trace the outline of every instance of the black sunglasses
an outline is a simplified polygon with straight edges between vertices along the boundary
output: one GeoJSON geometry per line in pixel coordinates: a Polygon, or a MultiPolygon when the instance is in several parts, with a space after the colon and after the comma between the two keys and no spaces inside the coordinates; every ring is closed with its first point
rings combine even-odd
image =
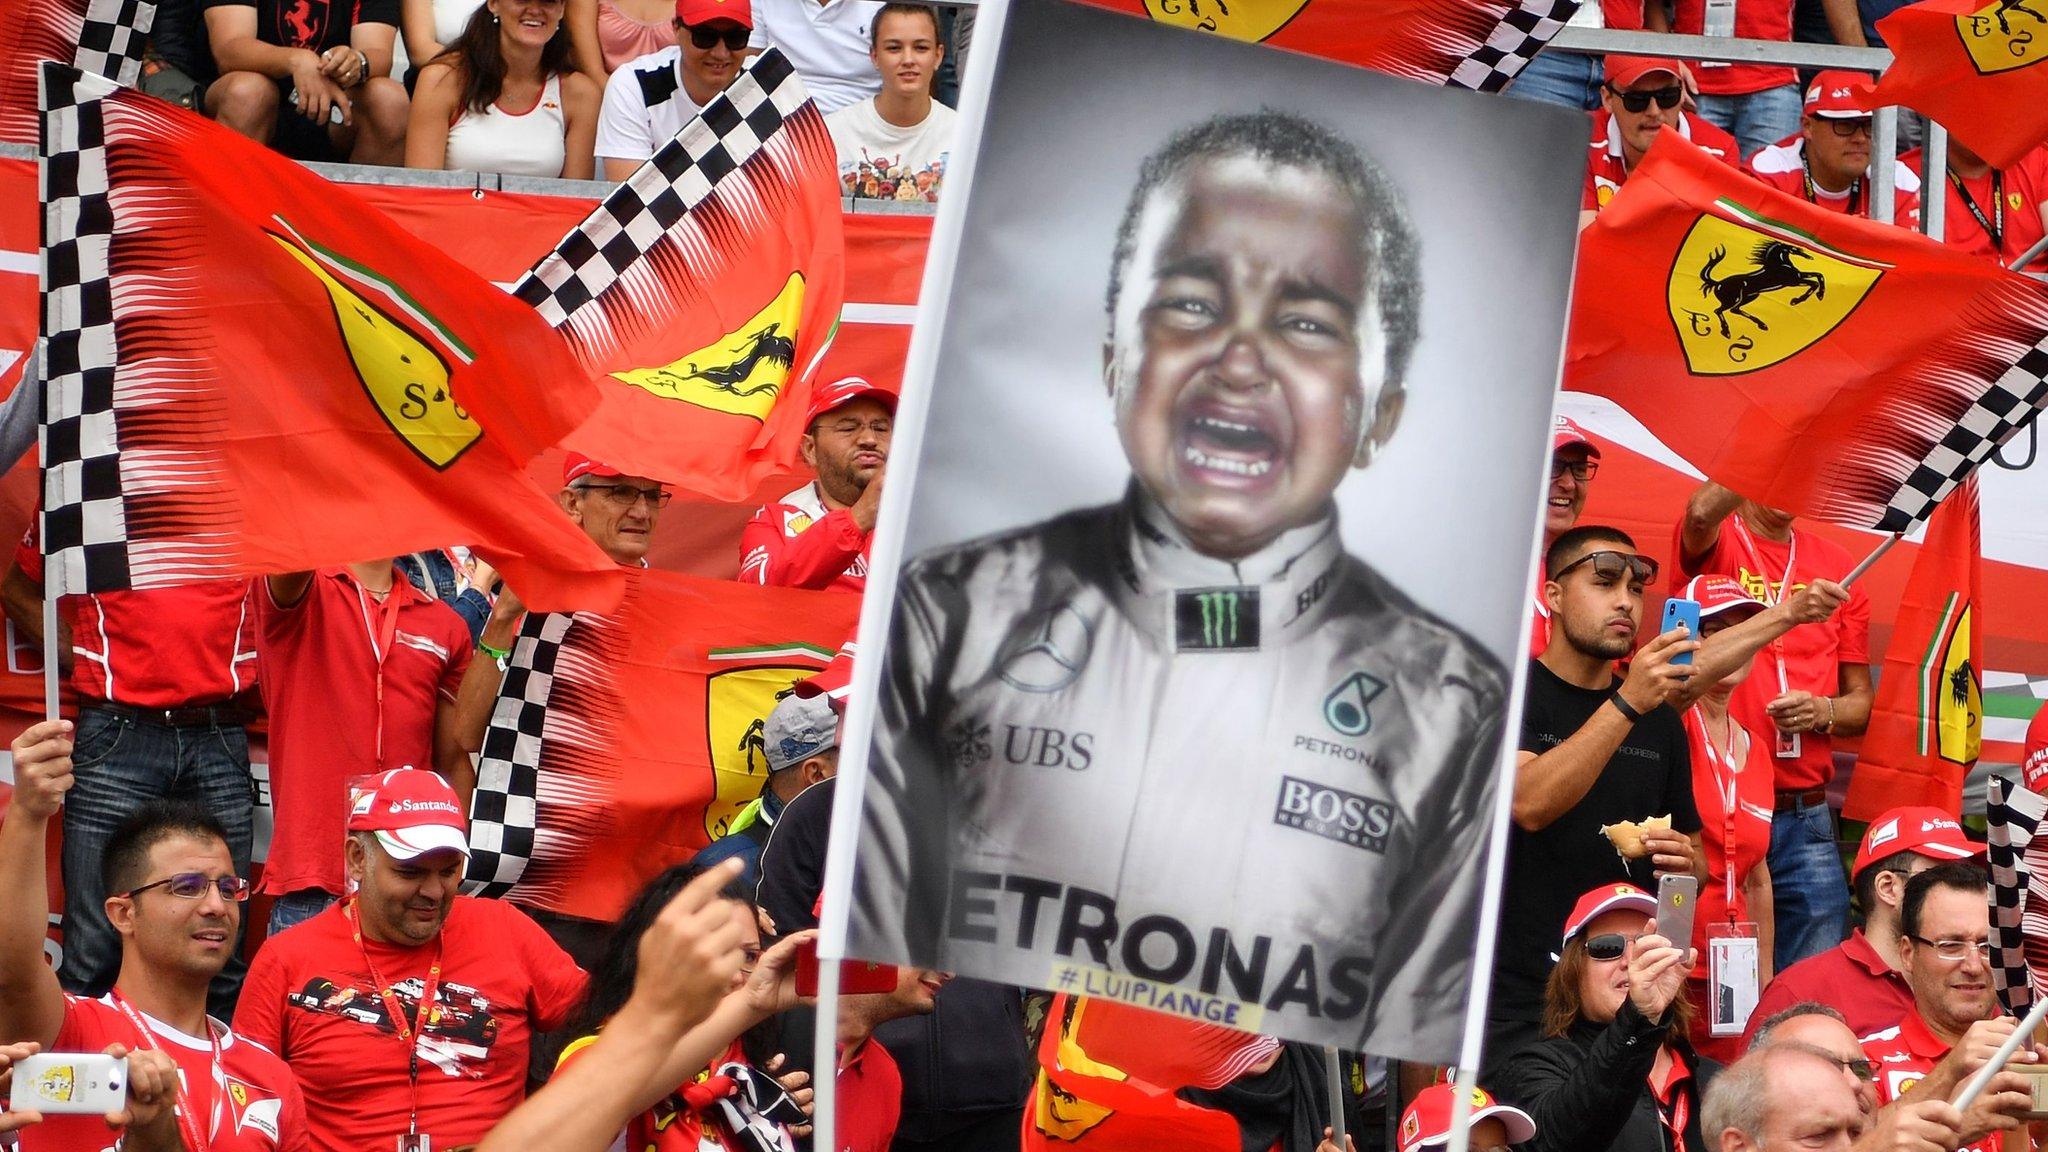
{"type": "Polygon", "coordinates": [[[737,26],[722,30],[707,25],[697,26],[686,26],[677,21],[677,25],[687,30],[692,44],[699,50],[710,50],[722,41],[729,50],[736,52],[744,50],[749,44],[750,30],[737,26]]]}
{"type": "Polygon", "coordinates": [[[1626,571],[1633,580],[1646,584],[1654,582],[1659,570],[1657,561],[1647,556],[1610,550],[1600,550],[1589,553],[1566,565],[1551,576],[1551,580],[1561,580],[1574,569],[1582,565],[1590,564],[1596,577],[1604,580],[1619,579],[1626,571]]]}
{"type": "Polygon", "coordinates": [[[1590,959],[1598,961],[1612,961],[1620,959],[1625,953],[1628,945],[1634,938],[1620,933],[1607,933],[1588,938],[1585,945],[1587,954],[1590,959]]]}
{"type": "Polygon", "coordinates": [[[1677,84],[1651,91],[1623,91],[1610,84],[1605,86],[1609,92],[1619,100],[1626,111],[1633,113],[1645,112],[1653,100],[1660,109],[1668,110],[1678,106],[1683,98],[1683,87],[1677,84]]]}

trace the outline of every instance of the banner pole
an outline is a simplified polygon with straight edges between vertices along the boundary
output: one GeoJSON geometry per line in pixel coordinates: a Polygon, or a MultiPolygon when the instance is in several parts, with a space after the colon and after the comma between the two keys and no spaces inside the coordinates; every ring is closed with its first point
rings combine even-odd
{"type": "Polygon", "coordinates": [[[841,966],[838,960],[821,959],[818,968],[818,994],[816,1006],[812,1070],[813,1104],[814,1108],[811,1146],[822,1149],[836,1148],[835,1130],[836,1076],[838,1061],[836,1034],[841,966]]]}
{"type": "Polygon", "coordinates": [[[1456,1071],[1449,1142],[1445,1152],[1467,1152],[1470,1148],[1470,1139],[1472,1100],[1479,1087],[1477,1079],[1478,1069],[1474,1066],[1461,1066],[1456,1071]]]}
{"type": "Polygon", "coordinates": [[[2012,1032],[1990,1060],[1968,1081],[1953,1102],[1958,1111],[1966,1111],[1997,1073],[2002,1070],[2022,1042],[2029,1042],[2048,1015],[2048,996],[2038,997],[2030,1011],[2017,1028],[2012,1032]]]}
{"type": "Polygon", "coordinates": [[[46,573],[42,609],[45,715],[46,720],[59,719],[59,679],[57,601],[49,586],[46,573]]]}
{"type": "Polygon", "coordinates": [[[2009,267],[2016,270],[2024,269],[2027,264],[2042,255],[2044,251],[2048,251],[2048,235],[2043,238],[2013,260],[2009,267]]]}
{"type": "Polygon", "coordinates": [[[1866,573],[1873,564],[1904,538],[1904,533],[1898,533],[1883,541],[1839,582],[1846,587],[1866,573]]]}
{"type": "Polygon", "coordinates": [[[1340,1152],[1347,1152],[1347,1137],[1341,1054],[1335,1046],[1326,1046],[1324,1050],[1326,1058],[1326,1084],[1330,1108],[1332,1137],[1335,1148],[1340,1152]]]}

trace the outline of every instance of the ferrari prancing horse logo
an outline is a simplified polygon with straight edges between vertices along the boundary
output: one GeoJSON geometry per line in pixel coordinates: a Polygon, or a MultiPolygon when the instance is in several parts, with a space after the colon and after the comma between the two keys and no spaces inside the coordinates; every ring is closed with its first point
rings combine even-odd
{"type": "Polygon", "coordinates": [[[1214,33],[1238,40],[1255,42],[1264,40],[1275,34],[1299,12],[1307,0],[1144,0],[1145,11],[1154,21],[1214,33]]]}
{"type": "Polygon", "coordinates": [[[1958,34],[1976,69],[1983,75],[2009,71],[2048,60],[2048,4],[2041,0],[1995,0],[1974,13],[1955,17],[1958,34]]]}
{"type": "Polygon", "coordinates": [[[1790,228],[1758,218],[1759,228],[1707,213],[1696,220],[1673,261],[1667,289],[1668,306],[1689,367],[1695,375],[1736,375],[1774,366],[1802,353],[1844,322],[1877,283],[1886,266],[1837,251],[1790,228]]]}

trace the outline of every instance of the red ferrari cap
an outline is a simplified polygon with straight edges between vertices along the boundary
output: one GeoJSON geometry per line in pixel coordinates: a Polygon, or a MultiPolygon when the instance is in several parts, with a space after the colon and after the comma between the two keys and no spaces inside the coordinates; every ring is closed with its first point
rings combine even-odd
{"type": "Polygon", "coordinates": [[[405,767],[351,782],[351,812],[346,827],[349,831],[374,831],[381,845],[393,858],[404,862],[433,851],[451,850],[467,855],[468,841],[465,819],[455,790],[435,772],[405,767]]]}
{"type": "Polygon", "coordinates": [[[1957,820],[1942,809],[1929,806],[1909,806],[1890,810],[1869,825],[1856,857],[1851,873],[1852,879],[1880,859],[1905,850],[1940,860],[1963,860],[1985,855],[1985,845],[1971,841],[1957,820]]]}
{"type": "Polygon", "coordinates": [[[1747,607],[1763,610],[1768,606],[1753,596],[1734,578],[1720,574],[1705,574],[1693,578],[1684,588],[1680,598],[1696,601],[1700,606],[1700,615],[1702,620],[1732,609],[1747,607]]]}
{"type": "Polygon", "coordinates": [[[1565,946],[1593,920],[1608,911],[1619,909],[1631,909],[1643,912],[1647,916],[1655,916],[1657,902],[1650,894],[1631,884],[1620,883],[1600,886],[1589,891],[1580,897],[1567,920],[1562,940],[1565,946]]]}
{"type": "Polygon", "coordinates": [[[848,638],[824,669],[812,676],[796,682],[792,687],[793,694],[800,698],[826,697],[834,711],[843,714],[846,696],[849,691],[857,645],[855,638],[848,638]]]}
{"type": "Polygon", "coordinates": [[[1648,75],[1658,72],[1667,73],[1672,83],[1678,83],[1680,75],[1677,64],[1669,59],[1633,55],[1607,54],[1604,60],[1604,73],[1606,82],[1617,88],[1631,87],[1648,75]]]}
{"type": "Polygon", "coordinates": [[[824,415],[863,397],[871,397],[883,404],[893,415],[897,404],[897,392],[893,389],[877,385],[860,376],[848,376],[814,388],[805,420],[806,428],[824,415]]]}
{"type": "MultiPolygon", "coordinates": [[[[1397,1152],[1410,1152],[1414,1149],[1444,1145],[1449,1142],[1456,1088],[1448,1084],[1434,1084],[1421,1091],[1403,1114],[1397,1140],[1397,1152]]],[[[1497,1118],[1504,1124],[1509,1144],[1519,1144],[1534,1138],[1537,1126],[1526,1112],[1499,1102],[1484,1089],[1474,1088],[1471,1095],[1470,1121],[1475,1124],[1485,1119],[1497,1118]]]]}
{"type": "Polygon", "coordinates": [[[1574,445],[1583,445],[1587,450],[1586,454],[1588,458],[1596,459],[1600,458],[1600,450],[1587,434],[1575,421],[1561,415],[1554,418],[1553,453],[1566,447],[1574,445]]]}
{"type": "Polygon", "coordinates": [[[676,19],[686,26],[696,26],[718,20],[729,20],[749,29],[753,28],[750,0],[676,0],[676,19]]]}
{"type": "Polygon", "coordinates": [[[1830,119],[1847,119],[1868,118],[1873,114],[1859,102],[1874,84],[1866,73],[1843,70],[1825,70],[1816,74],[1806,91],[1803,103],[1803,113],[1830,119]]]}
{"type": "Polygon", "coordinates": [[[569,452],[565,458],[563,482],[565,486],[580,478],[588,476],[603,479],[619,478],[624,474],[579,453],[569,452]]]}

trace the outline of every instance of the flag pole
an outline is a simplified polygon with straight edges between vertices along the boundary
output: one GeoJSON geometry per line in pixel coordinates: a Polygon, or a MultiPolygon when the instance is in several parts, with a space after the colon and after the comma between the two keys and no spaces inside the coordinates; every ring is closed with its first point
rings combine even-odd
{"type": "MultiPolygon", "coordinates": [[[[53,589],[48,562],[48,536],[45,525],[38,524],[37,543],[43,555],[42,576],[42,614],[45,720],[59,719],[60,695],[59,640],[57,596],[53,589]]],[[[40,521],[47,500],[45,434],[48,408],[47,397],[48,386],[43,374],[46,339],[39,337],[34,345],[29,368],[18,387],[34,386],[38,389],[37,401],[38,498],[36,516],[40,521]]]]}
{"type": "Polygon", "coordinates": [[[1326,1046],[1326,1082],[1330,1108],[1332,1137],[1334,1145],[1339,1152],[1346,1152],[1347,1135],[1343,1088],[1342,1063],[1339,1051],[1335,1046],[1326,1046]]]}
{"type": "Polygon", "coordinates": [[[1904,533],[1897,533],[1881,542],[1875,549],[1853,568],[1849,572],[1840,582],[1845,588],[1867,572],[1872,565],[1903,539],[1904,533]]]}
{"type": "Polygon", "coordinates": [[[1967,1082],[1952,1104],[1960,1111],[1967,1110],[1997,1073],[2002,1070],[2023,1042],[2029,1042],[2048,1015],[2048,995],[2039,997],[2022,1022],[2007,1038],[1991,1059],[1967,1082]]]}
{"type": "Polygon", "coordinates": [[[821,1149],[836,1148],[835,1133],[836,1076],[839,1058],[836,1045],[837,1021],[841,965],[837,960],[821,958],[818,967],[818,994],[816,1004],[812,1072],[814,1130],[811,1139],[812,1146],[821,1149]]]}
{"type": "Polygon", "coordinates": [[[2048,251],[2048,235],[2043,238],[2013,260],[2009,267],[2015,270],[2024,269],[2027,264],[2042,255],[2044,251],[2048,251]]]}

